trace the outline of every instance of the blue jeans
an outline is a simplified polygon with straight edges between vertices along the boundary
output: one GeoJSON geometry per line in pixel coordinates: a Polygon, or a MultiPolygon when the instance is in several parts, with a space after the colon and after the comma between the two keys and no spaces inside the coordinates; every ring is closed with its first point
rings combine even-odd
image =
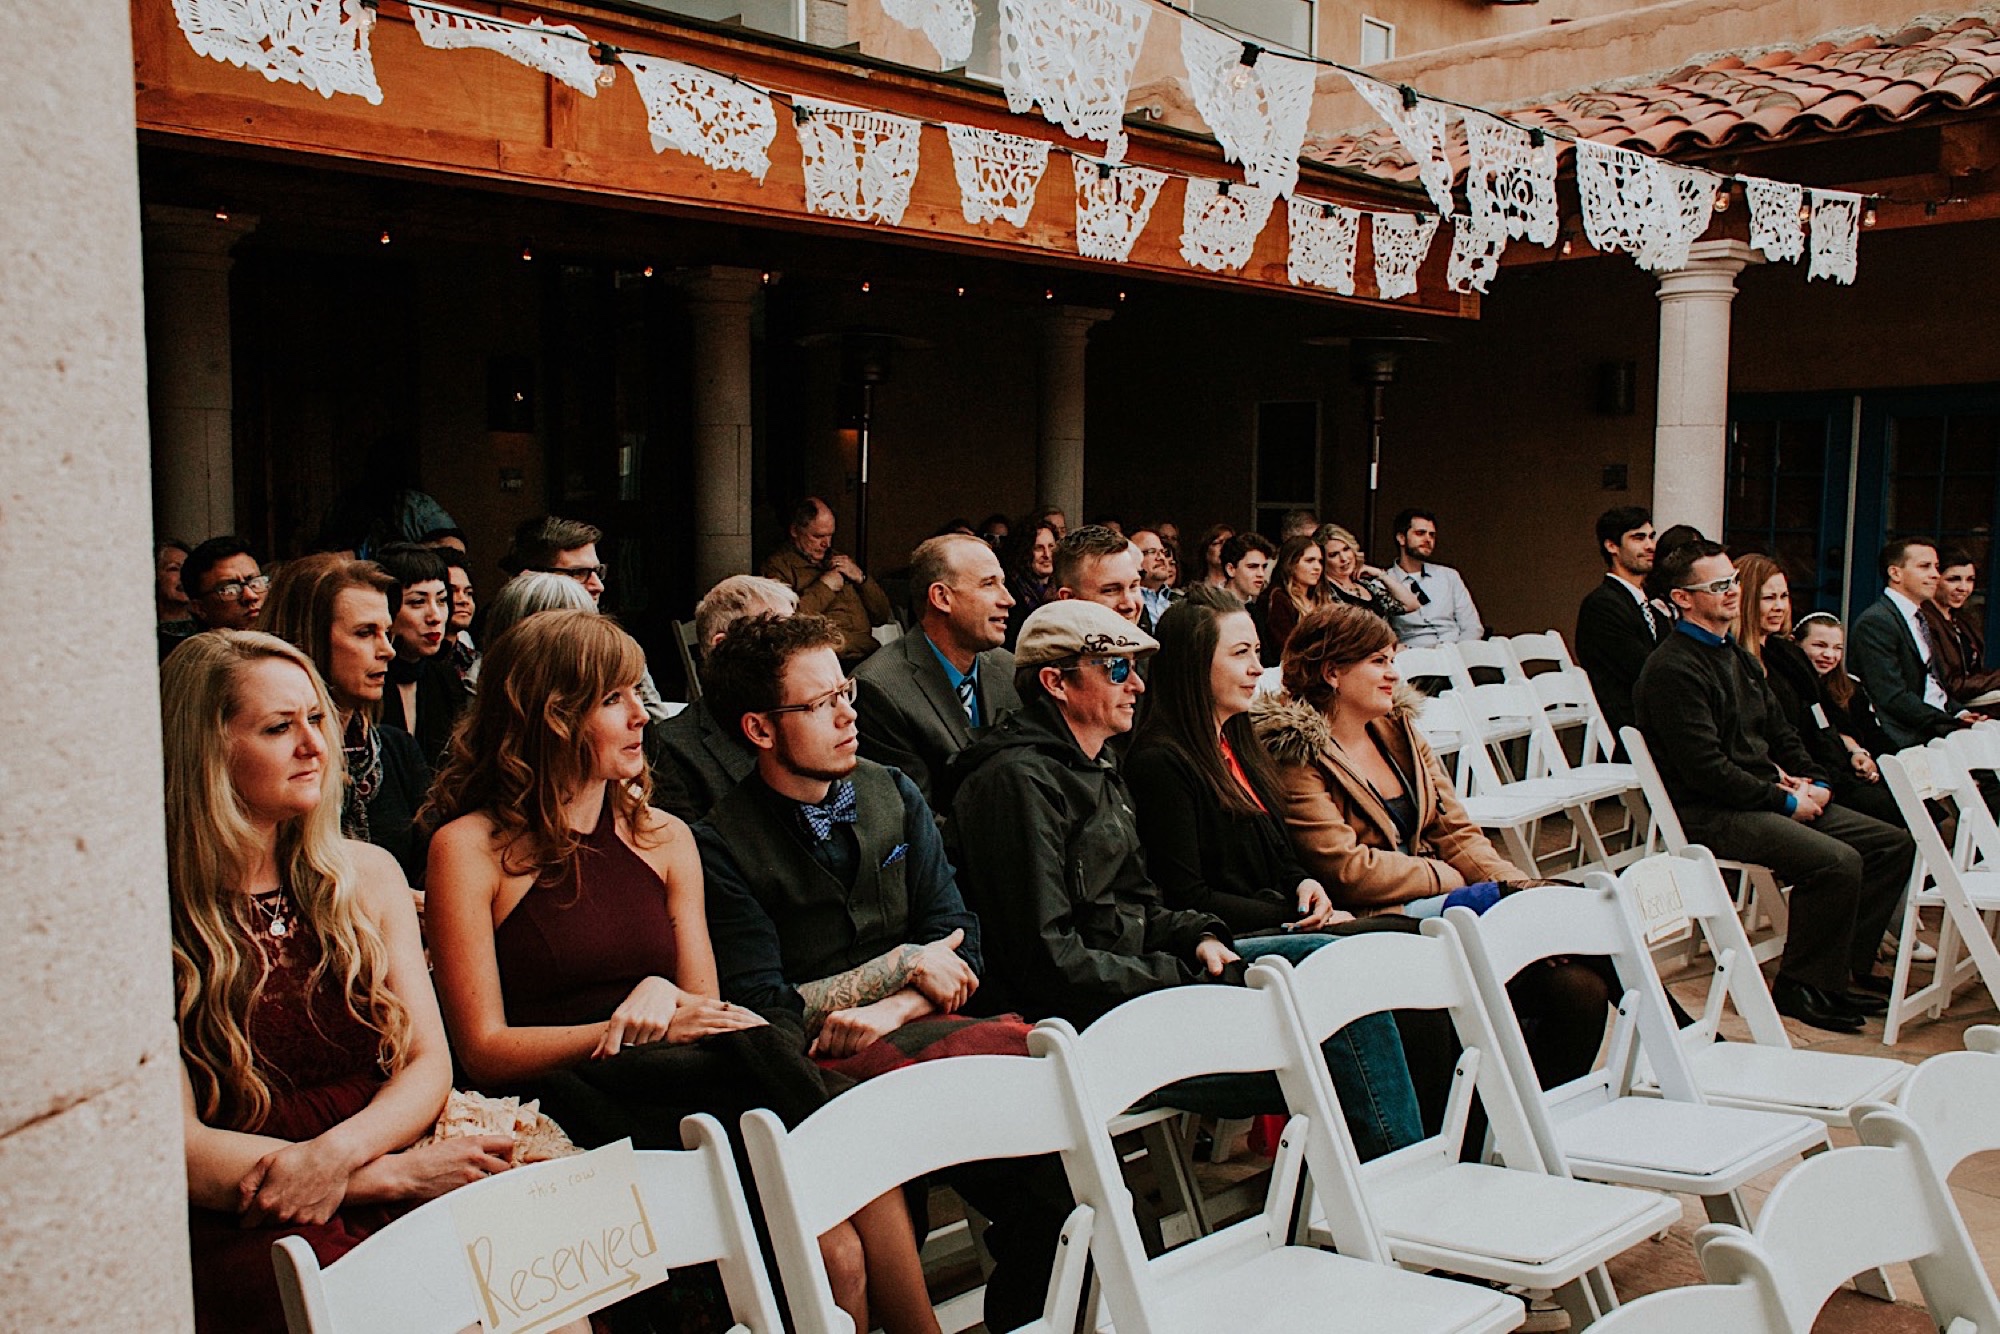
{"type": "MultiPolygon", "coordinates": [[[[1387,1012],[1362,1017],[1336,1032],[1322,1044],[1323,1056],[1359,1156],[1365,1161],[1423,1138],[1419,1108],[1394,1018],[1387,1012]]],[[[1289,1111],[1276,1076],[1271,1072],[1209,1074],[1177,1082],[1155,1093],[1147,1102],[1229,1120],[1289,1111]]],[[[1270,954],[1296,963],[1319,948],[1338,945],[1342,938],[1320,934],[1291,934],[1238,940],[1234,949],[1247,963],[1270,954]]]]}

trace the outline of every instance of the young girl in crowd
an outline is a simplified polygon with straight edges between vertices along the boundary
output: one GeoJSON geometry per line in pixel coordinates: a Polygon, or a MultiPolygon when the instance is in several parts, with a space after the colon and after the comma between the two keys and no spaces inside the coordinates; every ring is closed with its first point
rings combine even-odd
{"type": "Polygon", "coordinates": [[[194,636],[169,655],[161,677],[170,899],[197,1329],[283,1332],[285,1323],[269,1253],[279,1236],[302,1235],[326,1265],[390,1219],[390,1206],[419,1202],[507,1167],[511,1138],[485,1136],[407,1148],[434,1124],[450,1090],[451,1062],[424,960],[412,898],[394,859],[381,849],[340,837],[341,742],[333,703],[304,653],[269,634],[221,631],[194,636]]]}
{"type": "Polygon", "coordinates": [[[1820,701],[1820,675],[1803,648],[1791,639],[1792,609],[1787,576],[1773,559],[1753,552],[1736,563],[1742,592],[1737,628],[1737,641],[1761,665],[1782,714],[1798,734],[1815,762],[1828,773],[1836,802],[1899,827],[1904,823],[1893,797],[1882,782],[1869,750],[1843,736],[1820,701]]]}
{"type": "MultiPolygon", "coordinates": [[[[639,683],[646,665],[639,645],[610,619],[577,609],[532,615],[488,644],[480,687],[433,792],[427,927],[442,1000],[460,1065],[478,1087],[536,1097],[581,1146],[592,1147],[629,1136],[642,1149],[679,1147],[681,1118],[693,1111],[713,1112],[733,1131],[743,1110],[767,1106],[793,1125],[825,1102],[828,1093],[795,1028],[722,1001],[705,919],[702,872],[692,835],[681,821],[650,806],[639,683]]],[[[821,1240],[836,1297],[862,1330],[874,1319],[892,1334],[937,1334],[901,1193],[891,1191],[821,1240]]]]}
{"type": "MultiPolygon", "coordinates": [[[[1367,609],[1337,603],[1311,611],[1296,628],[1283,656],[1284,693],[1259,699],[1252,710],[1256,734],[1278,765],[1279,806],[1301,866],[1323,883],[1336,906],[1362,914],[1436,915],[1452,900],[1480,910],[1508,889],[1539,883],[1499,854],[1479,828],[1468,820],[1448,774],[1416,729],[1413,692],[1401,688],[1394,664],[1397,638],[1383,619],[1367,609]]],[[[1599,962],[1553,961],[1526,971],[1509,986],[1543,1084],[1552,1087],[1589,1071],[1601,1042],[1611,991],[1599,962]]]]}
{"type": "Polygon", "coordinates": [[[1351,532],[1330,522],[1321,526],[1315,536],[1323,552],[1326,589],[1332,599],[1369,609],[1385,617],[1416,610],[1420,605],[1414,595],[1379,569],[1366,564],[1361,555],[1359,544],[1351,532]]]}
{"type": "Polygon", "coordinates": [[[1262,625],[1262,664],[1268,667],[1276,666],[1294,628],[1305,614],[1326,603],[1328,596],[1322,585],[1324,562],[1322,550],[1310,535],[1288,538],[1280,548],[1264,598],[1262,625]]]}
{"type": "Polygon", "coordinates": [[[1864,690],[1844,666],[1844,628],[1839,618],[1831,612],[1813,611],[1798,619],[1793,630],[1795,639],[1818,675],[1818,697],[1836,731],[1850,748],[1859,748],[1872,755],[1893,747],[1881,729],[1864,690]]]}
{"type": "Polygon", "coordinates": [[[394,651],[390,641],[392,578],[377,565],[322,552],[289,561],[278,569],[259,617],[259,628],[292,644],[311,658],[337,708],[345,778],[340,824],[343,834],[389,850],[412,885],[422,885],[425,846],[413,827],[429,782],[429,770],[415,740],[404,730],[379,726],[377,720],[394,651]]]}

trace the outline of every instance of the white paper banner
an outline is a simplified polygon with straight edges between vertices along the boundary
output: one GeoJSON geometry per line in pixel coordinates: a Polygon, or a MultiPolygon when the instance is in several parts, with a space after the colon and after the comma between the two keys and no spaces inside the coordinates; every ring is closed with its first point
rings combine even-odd
{"type": "Polygon", "coordinates": [[[1187,178],[1181,253],[1187,263],[1215,272],[1238,270],[1249,260],[1258,237],[1268,219],[1276,197],[1273,193],[1245,185],[1236,185],[1203,178],[1187,178]]]}
{"type": "Polygon", "coordinates": [[[1039,102],[1045,117],[1074,136],[1103,143],[1108,161],[1123,161],[1127,140],[1122,124],[1130,82],[1151,13],[1138,0],[999,0],[1003,85],[1010,109],[1020,115],[1039,102]]]}
{"type": "Polygon", "coordinates": [[[1245,44],[1191,19],[1181,21],[1181,50],[1196,108],[1223,148],[1227,160],[1242,163],[1247,183],[1288,196],[1298,181],[1298,154],[1304,138],[1314,90],[1316,67],[1269,52],[1258,53],[1253,64],[1244,65],[1245,44]]]}
{"type": "Polygon", "coordinates": [[[1418,291],[1418,272],[1428,253],[1439,224],[1438,216],[1395,213],[1373,213],[1371,217],[1371,233],[1378,298],[1392,301],[1418,291]]]}
{"type": "Polygon", "coordinates": [[[1452,184],[1454,173],[1447,153],[1446,136],[1450,107],[1418,96],[1415,106],[1406,106],[1403,89],[1355,72],[1343,70],[1350,83],[1395,133],[1402,147],[1413,159],[1421,182],[1441,215],[1452,212],[1452,184]]]}
{"type": "Polygon", "coordinates": [[[1073,153],[1077,249],[1082,256],[1125,262],[1145,225],[1167,178],[1162,172],[1136,167],[1100,167],[1097,163],[1073,153]]]}
{"type": "Polygon", "coordinates": [[[656,153],[671,148],[696,157],[715,170],[743,170],[762,182],[769,168],[769,150],[777,132],[772,100],[761,90],[676,61],[622,52],[619,59],[631,72],[647,111],[651,141],[656,153]]]}
{"type": "Polygon", "coordinates": [[[368,33],[358,0],[203,0],[173,0],[175,15],[192,48],[200,55],[261,73],[267,80],[298,83],[329,98],[338,93],[359,96],[378,106],[383,98],[374,73],[368,33]]]}
{"type": "Polygon", "coordinates": [[[906,209],[918,168],[922,124],[919,120],[793,95],[794,109],[805,114],[796,127],[802,148],[807,211],[834,217],[899,224],[906,209]]]}
{"type": "Polygon", "coordinates": [[[600,67],[593,58],[593,44],[583,31],[569,24],[545,25],[539,16],[522,25],[448,7],[412,4],[408,10],[422,43],[435,49],[481,49],[496,52],[548,75],[589,97],[597,96],[600,67]]]}
{"type": "Polygon", "coordinates": [[[946,130],[960,192],[963,216],[973,224],[1000,217],[1016,226],[1026,226],[1049,158],[1049,142],[976,127],[948,123],[946,130]]]}
{"type": "Polygon", "coordinates": [[[1352,296],[1355,292],[1354,275],[1361,212],[1346,207],[1295,195],[1288,202],[1289,241],[1287,275],[1291,285],[1314,285],[1352,296]]]}

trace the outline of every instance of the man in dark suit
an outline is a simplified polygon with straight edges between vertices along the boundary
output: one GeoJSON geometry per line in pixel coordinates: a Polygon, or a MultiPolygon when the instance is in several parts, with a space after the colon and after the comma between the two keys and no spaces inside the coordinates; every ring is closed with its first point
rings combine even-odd
{"type": "MultiPolygon", "coordinates": [[[[720,799],[742,782],[754,766],[754,754],[742,739],[721,725],[705,698],[696,700],[666,722],[649,725],[646,732],[646,751],[654,782],[653,803],[692,824],[703,819],[720,799]]],[[[749,616],[789,617],[797,611],[799,597],[786,585],[760,576],[738,575],[721,580],[695,607],[696,650],[703,662],[732,626],[749,616]]]]}
{"type": "Polygon", "coordinates": [[[1952,701],[1944,685],[1921,609],[1935,595],[1940,577],[1937,548],[1928,538],[1901,538],[1887,544],[1881,558],[1886,587],[1882,597],[1855,616],[1849,637],[1848,665],[1862,683],[1885,734],[1899,748],[1922,744],[1979,718],[1952,701]]]}
{"type": "Polygon", "coordinates": [[[856,668],[862,757],[902,770],[929,801],[946,762],[969,744],[973,730],[993,723],[1021,704],[1013,683],[1015,660],[1004,647],[1008,609],[1014,606],[1001,565],[988,544],[963,534],[948,534],[925,541],[912,555],[910,586],[919,626],[856,668]]]}
{"type": "Polygon", "coordinates": [[[1648,657],[1672,628],[1673,615],[1650,602],[1642,585],[1654,566],[1656,536],[1648,509],[1635,506],[1610,509],[1596,523],[1597,544],[1608,569],[1602,581],[1581,601],[1574,640],[1577,661],[1587,674],[1615,738],[1619,728],[1634,724],[1633,689],[1648,657]]]}

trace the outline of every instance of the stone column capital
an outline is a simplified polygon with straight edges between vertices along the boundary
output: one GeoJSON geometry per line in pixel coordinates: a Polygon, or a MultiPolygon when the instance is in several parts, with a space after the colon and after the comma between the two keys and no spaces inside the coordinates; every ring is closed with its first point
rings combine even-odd
{"type": "Polygon", "coordinates": [[[1662,302],[1691,299],[1709,299],[1732,300],[1737,291],[1735,278],[1750,264],[1763,262],[1761,254],[1743,242],[1734,240],[1696,242],[1690,249],[1688,263],[1680,269],[1661,275],[1657,295],[1662,302]]]}
{"type": "Polygon", "coordinates": [[[229,266],[233,248],[259,224],[257,216],[242,214],[219,215],[213,210],[154,204],[144,206],[143,238],[148,260],[229,266]]]}
{"type": "Polygon", "coordinates": [[[1073,338],[1079,340],[1086,339],[1094,326],[1111,319],[1116,312],[1106,308],[1060,305],[1045,311],[1042,316],[1042,326],[1046,335],[1073,338]]]}
{"type": "Polygon", "coordinates": [[[760,269],[732,266],[703,266],[683,270],[675,275],[674,281],[688,296],[692,303],[705,305],[749,305],[755,298],[763,285],[763,273],[760,269]]]}

